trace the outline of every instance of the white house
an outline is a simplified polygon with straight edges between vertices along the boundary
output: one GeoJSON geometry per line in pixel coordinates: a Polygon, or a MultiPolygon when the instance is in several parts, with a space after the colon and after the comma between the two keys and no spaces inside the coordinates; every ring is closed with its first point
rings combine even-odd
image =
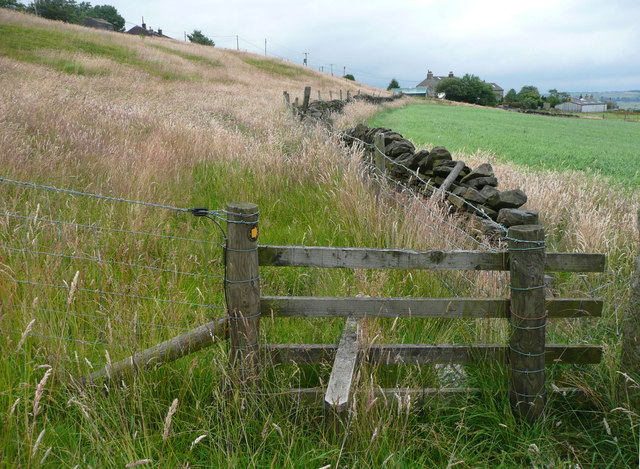
{"type": "Polygon", "coordinates": [[[601,112],[605,112],[607,108],[607,104],[592,98],[578,98],[555,106],[555,109],[562,111],[569,112],[594,113],[601,112]]]}

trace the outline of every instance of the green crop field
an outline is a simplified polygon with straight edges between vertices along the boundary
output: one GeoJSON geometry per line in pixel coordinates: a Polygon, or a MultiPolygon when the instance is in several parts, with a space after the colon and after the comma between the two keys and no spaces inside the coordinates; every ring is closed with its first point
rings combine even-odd
{"type": "Polygon", "coordinates": [[[633,122],[561,118],[522,114],[486,108],[427,104],[411,104],[404,108],[391,110],[377,116],[372,120],[371,125],[389,127],[401,133],[419,146],[441,145],[452,151],[475,152],[480,149],[495,153],[498,159],[534,168],[561,170],[578,170],[594,172],[610,178],[617,183],[637,189],[640,185],[640,125],[633,122]]]}

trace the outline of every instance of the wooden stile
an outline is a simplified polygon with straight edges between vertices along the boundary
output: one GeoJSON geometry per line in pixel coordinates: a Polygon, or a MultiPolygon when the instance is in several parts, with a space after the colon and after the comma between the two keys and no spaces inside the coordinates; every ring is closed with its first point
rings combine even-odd
{"type": "Polygon", "coordinates": [[[226,272],[226,292],[229,317],[230,347],[230,364],[236,372],[240,387],[255,381],[259,371],[259,344],[260,298],[260,282],[257,249],[258,231],[258,206],[250,203],[234,202],[226,205],[227,225],[227,244],[225,252],[226,272]]]}
{"type": "Polygon", "coordinates": [[[539,225],[523,225],[510,228],[508,232],[509,247],[511,263],[510,268],[511,310],[510,320],[511,326],[511,337],[509,343],[509,358],[511,369],[510,400],[515,413],[532,422],[542,414],[546,402],[545,369],[545,327],[547,320],[545,305],[544,265],[545,261],[545,240],[544,229],[539,225]]]}

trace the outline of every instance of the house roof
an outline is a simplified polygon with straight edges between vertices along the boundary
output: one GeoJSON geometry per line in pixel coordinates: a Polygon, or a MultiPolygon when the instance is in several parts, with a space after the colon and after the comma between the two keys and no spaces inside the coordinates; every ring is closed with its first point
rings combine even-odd
{"type": "Polygon", "coordinates": [[[573,99],[569,102],[579,105],[600,105],[607,104],[603,102],[592,98],[575,98],[577,99],[573,99]]]}
{"type": "Polygon", "coordinates": [[[143,27],[137,25],[125,32],[128,34],[137,35],[152,36],[156,37],[171,38],[163,34],[159,31],[155,31],[152,29],[147,29],[143,27]]]}
{"type": "Polygon", "coordinates": [[[448,76],[437,76],[433,75],[433,76],[427,78],[417,85],[417,87],[427,87],[427,86],[431,81],[435,81],[437,82],[447,78],[451,78],[448,76]]]}
{"type": "Polygon", "coordinates": [[[504,91],[504,89],[497,84],[492,82],[492,83],[489,84],[493,87],[494,92],[495,91],[504,91]]]}
{"type": "Polygon", "coordinates": [[[113,30],[114,28],[113,24],[103,19],[91,17],[85,17],[83,21],[83,25],[85,26],[94,27],[101,27],[104,29],[108,29],[113,30]]]}

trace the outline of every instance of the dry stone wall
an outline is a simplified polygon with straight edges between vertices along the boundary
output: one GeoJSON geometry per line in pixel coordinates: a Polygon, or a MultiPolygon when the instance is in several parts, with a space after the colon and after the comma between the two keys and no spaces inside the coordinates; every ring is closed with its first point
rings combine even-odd
{"type": "MultiPolygon", "coordinates": [[[[416,150],[415,146],[400,134],[388,128],[373,128],[360,124],[343,132],[342,140],[348,145],[367,143],[373,146],[376,134],[382,134],[384,138],[385,170],[388,176],[428,196],[439,194],[448,201],[453,211],[470,213],[477,216],[477,220],[486,234],[496,234],[500,231],[495,222],[505,227],[538,223],[538,212],[520,209],[527,201],[527,195],[520,189],[502,191],[498,189],[499,184],[491,164],[485,163],[473,169],[461,161],[453,160],[451,153],[444,147],[438,146],[428,150],[416,150]]],[[[373,163],[374,156],[369,156],[373,163]]]]}
{"type": "MultiPolygon", "coordinates": [[[[527,195],[520,189],[502,191],[498,189],[499,183],[490,163],[484,163],[475,168],[471,168],[462,161],[453,160],[451,153],[444,147],[438,145],[430,150],[417,150],[411,142],[400,134],[388,128],[373,128],[360,124],[341,133],[343,143],[350,145],[364,144],[374,146],[376,135],[382,134],[384,144],[381,150],[385,156],[384,170],[387,176],[411,188],[427,197],[437,196],[448,202],[451,211],[471,214],[484,234],[493,236],[505,234],[503,229],[513,226],[539,223],[538,212],[520,209],[527,201],[527,195]]],[[[364,94],[348,95],[347,100],[313,101],[300,105],[297,101],[291,104],[288,92],[284,92],[285,103],[294,116],[311,123],[330,124],[332,114],[341,113],[346,105],[353,100],[379,104],[401,98],[402,94],[389,97],[378,97],[364,94]]],[[[369,163],[375,163],[375,158],[373,152],[368,152],[369,163]]],[[[310,96],[310,87],[306,90],[306,97],[310,96]]]]}

